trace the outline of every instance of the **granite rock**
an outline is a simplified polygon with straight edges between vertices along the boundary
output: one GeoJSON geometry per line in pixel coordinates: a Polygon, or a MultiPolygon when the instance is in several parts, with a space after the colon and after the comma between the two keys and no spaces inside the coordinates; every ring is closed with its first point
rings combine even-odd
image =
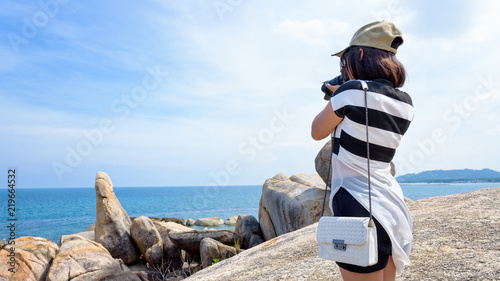
{"type": "Polygon", "coordinates": [[[45,238],[26,236],[12,240],[11,244],[4,244],[0,250],[0,280],[3,280],[44,281],[46,277],[49,267],[56,254],[59,249],[58,245],[54,242],[45,238]],[[14,268],[15,273],[9,271],[10,268],[14,268]],[[10,251],[12,247],[14,251],[10,251]],[[12,257],[13,254],[15,258],[12,257]]]}
{"type": "Polygon", "coordinates": [[[212,217],[208,218],[200,218],[196,220],[195,225],[200,226],[219,226],[224,224],[224,221],[221,219],[217,217],[212,217]]]}
{"type": "Polygon", "coordinates": [[[186,225],[186,220],[178,218],[167,217],[163,217],[161,220],[161,221],[166,222],[174,222],[180,224],[184,226],[186,225]]]}
{"type": "Polygon", "coordinates": [[[240,245],[242,249],[247,249],[251,247],[257,245],[255,244],[263,242],[262,238],[260,240],[253,236],[262,237],[262,234],[260,230],[260,226],[259,223],[255,217],[251,215],[239,215],[235,227],[235,232],[240,238],[240,245]],[[251,242],[252,236],[253,237],[252,244],[251,242]]]}
{"type": "Polygon", "coordinates": [[[201,267],[204,268],[211,266],[213,262],[214,263],[227,259],[237,254],[239,252],[234,247],[228,246],[217,241],[211,238],[204,238],[200,244],[201,267]]]}
{"type": "Polygon", "coordinates": [[[168,234],[171,232],[175,233],[179,233],[184,232],[193,231],[191,228],[185,227],[173,222],[154,222],[155,226],[157,229],[163,242],[163,248],[164,258],[166,262],[170,264],[173,269],[178,269],[182,267],[183,263],[183,259],[181,249],[174,244],[171,240],[168,234]]]}
{"type": "Polygon", "coordinates": [[[107,280],[134,281],[140,281],[140,279],[125,265],[121,259],[114,259],[111,255],[108,250],[98,243],[78,236],[73,236],[67,240],[61,246],[50,267],[46,281],[84,281],[107,280]]]}
{"type": "Polygon", "coordinates": [[[223,223],[226,225],[235,225],[238,217],[237,216],[233,216],[229,218],[223,223]]]}
{"type": "Polygon", "coordinates": [[[96,196],[96,212],[95,235],[95,241],[103,245],[111,254],[115,258],[121,258],[127,264],[135,262],[138,258],[138,254],[134,246],[133,241],[130,235],[131,221],[128,215],[121,205],[114,192],[112,183],[108,175],[103,172],[98,172],[96,178],[95,184],[96,196]]]}
{"type": "MultiPolygon", "coordinates": [[[[395,280],[425,281],[444,280],[497,280],[500,275],[500,240],[497,236],[500,232],[500,213],[497,206],[500,201],[500,188],[489,188],[472,192],[424,199],[413,201],[407,200],[412,215],[414,239],[410,259],[412,263],[395,280]]],[[[184,280],[219,281],[289,280],[329,280],[338,281],[342,280],[338,267],[335,262],[317,258],[318,245],[316,239],[317,223],[295,231],[282,235],[243,252],[231,258],[219,262],[191,276],[184,280]]]]}
{"type": "MultiPolygon", "coordinates": [[[[266,180],[263,186],[259,209],[259,222],[263,237],[266,241],[275,237],[304,227],[318,221],[321,216],[325,191],[325,185],[318,174],[296,174],[289,178],[282,174],[279,174],[274,177],[266,180]]],[[[332,215],[329,205],[330,192],[328,189],[324,215],[332,215]]]]}
{"type": "Polygon", "coordinates": [[[143,256],[146,261],[153,265],[157,265],[161,263],[163,256],[163,242],[157,229],[153,223],[147,216],[141,216],[134,219],[132,223],[131,230],[131,235],[143,256]]]}
{"type": "Polygon", "coordinates": [[[171,232],[168,234],[172,242],[179,248],[187,252],[192,254],[199,255],[200,251],[200,245],[201,241],[205,238],[211,238],[222,243],[230,246],[234,245],[237,240],[238,242],[238,235],[234,231],[225,229],[223,230],[213,230],[201,231],[195,230],[188,232],[176,232],[178,233],[171,232]]]}

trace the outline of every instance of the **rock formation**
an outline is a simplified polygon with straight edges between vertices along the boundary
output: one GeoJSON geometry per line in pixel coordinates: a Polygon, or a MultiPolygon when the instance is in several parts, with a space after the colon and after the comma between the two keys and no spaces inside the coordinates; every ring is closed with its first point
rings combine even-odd
{"type": "Polygon", "coordinates": [[[328,176],[328,172],[331,159],[332,148],[332,144],[331,140],[329,140],[318,153],[315,159],[315,168],[317,172],[325,184],[326,182],[329,188],[331,185],[331,178],[332,172],[330,168],[330,173],[328,176]],[[327,177],[329,177],[328,183],[327,181],[327,177]]]}
{"type": "Polygon", "coordinates": [[[46,277],[48,269],[59,248],[57,244],[45,238],[27,236],[15,239],[12,244],[4,244],[0,250],[0,280],[16,280],[43,281],[46,277]],[[10,272],[8,268],[14,268],[15,273],[10,272]],[[10,247],[14,247],[12,252],[10,247]],[[11,259],[14,254],[15,258],[11,259]]]}
{"type": "Polygon", "coordinates": [[[221,219],[217,217],[212,217],[208,218],[200,218],[196,220],[195,225],[200,226],[219,226],[224,224],[224,221],[221,219]]]}
{"type": "Polygon", "coordinates": [[[235,225],[237,220],[237,216],[233,216],[229,218],[223,223],[226,225],[235,225]]]}
{"type": "Polygon", "coordinates": [[[235,227],[235,232],[240,238],[240,245],[242,249],[247,249],[257,245],[263,242],[262,235],[259,223],[256,218],[251,215],[239,215],[235,227]]]}
{"type": "Polygon", "coordinates": [[[166,222],[174,222],[185,226],[186,224],[186,220],[178,218],[167,217],[163,217],[161,220],[161,221],[166,222]]]}
{"type": "MultiPolygon", "coordinates": [[[[280,173],[272,178],[266,180],[263,186],[259,209],[259,222],[264,240],[268,240],[280,235],[299,229],[318,221],[321,215],[325,190],[325,185],[318,174],[298,174],[288,178],[284,175],[280,173]]],[[[331,211],[329,207],[328,208],[330,191],[328,191],[326,201],[325,211],[324,215],[331,215],[331,211]]]]}
{"type": "Polygon", "coordinates": [[[113,191],[113,186],[111,181],[107,174],[103,172],[98,172],[96,178],[95,184],[96,196],[96,212],[95,235],[95,241],[101,244],[109,251],[114,258],[120,258],[127,264],[135,262],[139,258],[130,235],[130,228],[132,223],[128,215],[121,205],[113,191]]]}
{"type": "MultiPolygon", "coordinates": [[[[410,259],[412,264],[406,267],[404,272],[395,280],[498,280],[500,264],[498,232],[500,234],[500,213],[497,206],[500,201],[500,188],[490,188],[472,192],[431,198],[408,202],[414,225],[414,239],[410,259]]],[[[342,280],[338,267],[333,261],[317,258],[318,245],[316,239],[317,223],[292,232],[282,235],[230,258],[219,262],[184,280],[218,281],[267,280],[342,280]]]]}
{"type": "Polygon", "coordinates": [[[192,230],[194,231],[187,232],[175,233],[171,232],[168,234],[172,242],[179,248],[193,254],[198,255],[200,252],[200,245],[201,241],[205,238],[211,238],[224,244],[232,246],[238,241],[238,237],[234,231],[228,230],[216,230],[202,231],[192,230]]]}
{"type": "Polygon", "coordinates": [[[134,219],[132,223],[131,230],[131,235],[143,256],[146,261],[153,265],[157,265],[162,262],[163,254],[163,242],[157,229],[153,223],[149,218],[144,216],[141,216],[134,219]]]}
{"type": "Polygon", "coordinates": [[[211,266],[212,264],[234,256],[240,252],[236,248],[223,244],[213,239],[209,238],[204,238],[200,244],[200,252],[202,269],[211,266]]]}
{"type": "Polygon", "coordinates": [[[78,236],[73,236],[73,239],[67,240],[61,246],[58,253],[55,257],[47,275],[47,281],[81,281],[102,280],[141,281],[120,259],[114,259],[110,254],[107,249],[100,244],[78,236]]]}
{"type": "Polygon", "coordinates": [[[334,262],[317,258],[317,243],[315,238],[317,229],[317,224],[313,224],[296,231],[282,235],[245,251],[229,259],[221,261],[213,265],[198,272],[185,280],[219,281],[250,280],[337,280],[340,276],[337,265],[334,262]]]}
{"type": "Polygon", "coordinates": [[[181,268],[183,264],[183,260],[182,256],[181,249],[176,246],[170,239],[168,234],[171,232],[181,233],[182,232],[193,231],[191,228],[185,227],[173,222],[154,222],[155,227],[158,231],[163,242],[163,248],[164,258],[165,262],[170,263],[172,268],[176,269],[181,268]]]}
{"type": "Polygon", "coordinates": [[[84,238],[91,240],[91,241],[95,241],[95,232],[93,231],[83,231],[85,232],[81,232],[74,234],[66,235],[62,235],[59,244],[62,245],[66,240],[71,239],[73,235],[78,235],[84,238]]]}

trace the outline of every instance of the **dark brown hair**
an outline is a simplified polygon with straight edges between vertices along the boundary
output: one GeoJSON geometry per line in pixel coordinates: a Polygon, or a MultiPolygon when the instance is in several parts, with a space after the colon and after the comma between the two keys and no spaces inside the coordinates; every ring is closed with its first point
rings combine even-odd
{"type": "MultiPolygon", "coordinates": [[[[396,88],[402,87],[406,78],[406,72],[404,67],[396,57],[394,53],[379,49],[369,47],[353,46],[344,52],[341,58],[341,71],[344,77],[350,79],[372,80],[378,78],[382,78],[391,81],[396,88]],[[363,56],[360,60],[359,49],[363,49],[363,56]]],[[[400,41],[394,40],[393,47],[396,48],[403,43],[400,41]]]]}

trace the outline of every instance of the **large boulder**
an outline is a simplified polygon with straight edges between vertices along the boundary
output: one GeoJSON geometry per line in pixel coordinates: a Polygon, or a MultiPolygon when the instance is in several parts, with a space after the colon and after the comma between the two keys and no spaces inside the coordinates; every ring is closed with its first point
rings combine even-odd
{"type": "Polygon", "coordinates": [[[238,217],[237,216],[233,216],[231,217],[230,217],[227,219],[226,220],[224,223],[226,225],[235,225],[238,217]]]}
{"type": "Polygon", "coordinates": [[[282,235],[250,249],[244,251],[226,260],[222,260],[215,264],[196,273],[185,280],[223,281],[250,280],[342,280],[337,265],[333,261],[321,259],[317,255],[318,244],[316,240],[317,224],[313,224],[296,231],[282,235]]]}
{"type": "Polygon", "coordinates": [[[178,218],[167,217],[163,217],[161,220],[161,221],[166,222],[174,222],[182,225],[186,225],[186,220],[178,218]]]}
{"type": "Polygon", "coordinates": [[[200,218],[196,220],[195,225],[200,226],[219,226],[224,224],[224,221],[221,219],[217,217],[212,217],[208,218],[200,218]]]}
{"type": "Polygon", "coordinates": [[[171,232],[168,234],[172,242],[179,248],[189,253],[197,255],[200,253],[200,245],[201,241],[205,238],[211,238],[220,242],[227,245],[231,246],[235,244],[238,240],[238,235],[234,231],[225,229],[223,230],[217,230],[201,231],[195,230],[188,232],[176,232],[178,233],[171,232]]]}
{"type": "Polygon", "coordinates": [[[201,242],[200,247],[201,265],[203,269],[210,266],[214,263],[227,259],[234,256],[238,254],[238,250],[234,247],[228,246],[210,238],[204,238],[201,242]]]}
{"type": "Polygon", "coordinates": [[[90,240],[75,235],[63,243],[55,257],[47,275],[47,281],[83,281],[106,280],[135,281],[141,280],[125,265],[121,259],[115,259],[110,255],[109,251],[100,244],[90,240]]]}
{"type": "MultiPolygon", "coordinates": [[[[409,208],[412,216],[414,239],[412,244],[411,263],[396,280],[498,280],[500,264],[499,252],[500,214],[497,207],[500,200],[500,188],[489,188],[471,192],[423,199],[409,202],[409,208]]],[[[324,280],[341,281],[342,279],[338,266],[332,261],[318,258],[318,244],[316,240],[317,223],[296,231],[282,235],[255,247],[247,250],[227,260],[223,260],[191,276],[184,280],[224,281],[273,280],[324,280]]]]}
{"type": "MultiPolygon", "coordinates": [[[[333,141],[329,140],[318,153],[315,159],[315,168],[317,172],[324,182],[330,187],[331,185],[332,173],[332,169],[330,169],[330,176],[328,173],[330,165],[332,150],[332,142],[333,141]],[[328,182],[326,181],[328,176],[328,182]]],[[[390,173],[394,176],[396,172],[394,163],[391,160],[390,165],[391,168],[390,173]]]]}
{"type": "Polygon", "coordinates": [[[165,260],[165,262],[169,263],[173,269],[178,269],[182,268],[183,262],[182,254],[181,249],[174,244],[171,240],[168,234],[171,232],[176,233],[191,231],[193,231],[193,229],[183,226],[173,222],[153,222],[158,231],[163,242],[163,249],[165,260]]]}
{"type": "Polygon", "coordinates": [[[235,232],[240,238],[240,245],[242,249],[247,249],[252,247],[263,242],[259,223],[255,217],[251,215],[239,215],[236,222],[235,228],[235,232]]]}
{"type": "Polygon", "coordinates": [[[103,172],[98,172],[96,178],[95,184],[96,196],[96,212],[95,235],[95,241],[103,245],[111,254],[115,258],[121,258],[127,264],[133,263],[138,259],[138,255],[134,246],[133,241],[130,235],[131,221],[128,215],[119,202],[114,192],[112,183],[108,175],[103,172]]]}
{"type": "Polygon", "coordinates": [[[12,244],[3,244],[0,250],[0,280],[12,280],[43,281],[46,277],[48,269],[59,248],[55,242],[44,238],[27,236],[12,240],[12,244]],[[8,269],[14,270],[14,273],[8,269]]]}
{"type": "MultiPolygon", "coordinates": [[[[268,240],[280,235],[296,230],[316,222],[320,219],[322,210],[325,191],[325,184],[318,174],[296,174],[289,178],[280,173],[272,178],[266,180],[262,189],[262,194],[259,207],[259,222],[264,240],[268,240]]],[[[329,205],[330,190],[327,191],[324,213],[325,217],[332,215],[329,205]]]]}
{"type": "Polygon", "coordinates": [[[95,232],[93,231],[83,231],[85,232],[80,232],[75,234],[63,235],[61,236],[60,241],[60,245],[62,245],[66,240],[71,239],[72,236],[77,235],[90,240],[95,241],[95,232]]]}
{"type": "Polygon", "coordinates": [[[143,256],[146,261],[153,265],[157,265],[162,262],[163,252],[163,243],[159,233],[157,229],[153,223],[147,216],[141,216],[134,219],[132,223],[131,230],[131,235],[143,256]]]}

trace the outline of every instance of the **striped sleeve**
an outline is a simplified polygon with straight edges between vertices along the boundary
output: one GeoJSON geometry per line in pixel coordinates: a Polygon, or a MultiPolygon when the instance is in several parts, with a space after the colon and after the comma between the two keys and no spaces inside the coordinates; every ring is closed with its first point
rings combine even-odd
{"type": "Polygon", "coordinates": [[[347,93],[353,90],[361,90],[360,83],[357,81],[348,81],[340,86],[335,92],[330,100],[333,110],[338,117],[343,118],[349,113],[349,101],[347,93]]]}

